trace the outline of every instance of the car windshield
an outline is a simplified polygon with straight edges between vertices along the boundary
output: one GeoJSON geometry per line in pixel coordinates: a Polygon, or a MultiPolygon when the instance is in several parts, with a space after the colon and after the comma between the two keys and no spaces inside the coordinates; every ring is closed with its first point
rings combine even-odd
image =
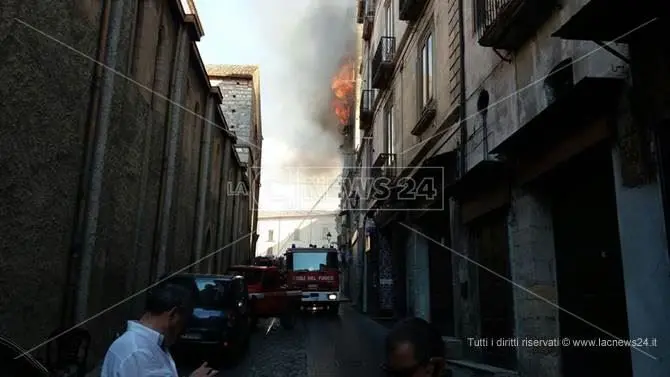
{"type": "Polygon", "coordinates": [[[259,270],[253,269],[233,269],[229,271],[229,275],[238,275],[244,277],[247,284],[252,285],[260,283],[262,278],[263,272],[259,270]]]}
{"type": "Polygon", "coordinates": [[[231,281],[211,277],[176,277],[169,280],[171,283],[178,284],[187,288],[192,291],[195,299],[195,306],[198,308],[212,309],[226,307],[230,303],[231,289],[231,281]]]}
{"type": "Polygon", "coordinates": [[[320,271],[326,269],[331,269],[338,268],[337,253],[329,252],[300,252],[292,254],[292,266],[293,271],[320,271]]]}

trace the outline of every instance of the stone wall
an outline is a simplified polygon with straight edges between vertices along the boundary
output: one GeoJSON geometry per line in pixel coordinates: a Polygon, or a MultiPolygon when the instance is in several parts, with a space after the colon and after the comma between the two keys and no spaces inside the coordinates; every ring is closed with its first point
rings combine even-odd
{"type": "MultiPolygon", "coordinates": [[[[224,215],[232,200],[225,194],[227,170],[241,169],[237,163],[230,164],[232,148],[222,119],[204,119],[211,88],[193,54],[177,55],[178,37],[187,27],[171,0],[127,1],[123,9],[113,86],[108,137],[105,144],[94,137],[97,101],[93,100],[96,90],[104,90],[101,79],[94,78],[103,11],[100,0],[48,3],[31,0],[7,0],[1,5],[0,34],[1,119],[0,124],[0,292],[0,333],[29,348],[43,341],[60,325],[73,323],[78,286],[80,256],[83,246],[82,225],[95,217],[85,203],[90,190],[90,154],[97,142],[105,152],[95,241],[85,313],[89,319],[84,325],[93,335],[92,361],[99,357],[128,318],[138,315],[143,303],[141,295],[118,306],[109,308],[155,280],[160,214],[162,210],[171,220],[167,270],[181,269],[192,260],[195,233],[227,228],[233,217],[224,215]],[[166,134],[172,123],[178,126],[174,193],[169,210],[162,199],[167,189],[165,175],[169,139],[166,134]],[[219,125],[212,139],[210,173],[200,175],[202,130],[210,123],[219,125]],[[209,187],[205,226],[198,230],[194,225],[199,184],[209,187]],[[181,64],[186,69],[182,99],[171,95],[181,82],[175,79],[175,69],[181,64]],[[201,177],[212,177],[207,183],[201,177]]],[[[203,247],[209,248],[230,236],[213,233],[203,247]]]]}

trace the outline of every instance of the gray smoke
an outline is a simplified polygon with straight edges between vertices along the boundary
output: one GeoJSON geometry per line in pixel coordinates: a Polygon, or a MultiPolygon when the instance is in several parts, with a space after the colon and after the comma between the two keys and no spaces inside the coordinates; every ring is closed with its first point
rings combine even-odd
{"type": "Polygon", "coordinates": [[[287,143],[297,153],[286,163],[292,167],[300,167],[301,171],[316,175],[327,175],[338,171],[341,162],[338,150],[342,137],[339,132],[340,126],[332,108],[333,93],[331,87],[332,79],[341,66],[345,57],[354,57],[356,53],[356,31],[355,10],[356,2],[352,0],[307,0],[301,8],[300,13],[292,15],[292,29],[284,39],[281,49],[287,62],[287,100],[298,101],[291,109],[297,114],[287,114],[287,121],[298,119],[297,124],[287,125],[286,132],[287,143]]]}

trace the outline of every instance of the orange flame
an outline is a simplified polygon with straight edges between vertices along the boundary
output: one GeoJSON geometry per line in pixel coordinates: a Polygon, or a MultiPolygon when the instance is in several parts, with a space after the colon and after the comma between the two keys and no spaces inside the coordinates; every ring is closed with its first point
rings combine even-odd
{"type": "Polygon", "coordinates": [[[349,125],[351,118],[353,103],[353,96],[355,88],[354,74],[354,66],[352,60],[346,60],[332,80],[331,87],[334,97],[332,104],[333,110],[338,119],[340,125],[349,125]]]}

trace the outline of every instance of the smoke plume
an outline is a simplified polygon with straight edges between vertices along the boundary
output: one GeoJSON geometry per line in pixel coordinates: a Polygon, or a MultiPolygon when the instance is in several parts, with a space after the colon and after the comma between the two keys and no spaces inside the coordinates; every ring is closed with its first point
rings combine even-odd
{"type": "Polygon", "coordinates": [[[287,36],[282,46],[288,65],[294,73],[287,89],[294,93],[288,98],[299,103],[291,108],[301,114],[292,114],[288,119],[301,118],[300,124],[287,126],[287,141],[296,152],[285,162],[288,166],[301,168],[301,171],[322,175],[337,172],[340,165],[340,157],[337,151],[342,139],[340,131],[341,127],[332,107],[333,96],[332,81],[342,65],[344,59],[354,57],[356,53],[355,0],[308,0],[301,15],[295,15],[293,22],[293,29],[287,36]]]}

